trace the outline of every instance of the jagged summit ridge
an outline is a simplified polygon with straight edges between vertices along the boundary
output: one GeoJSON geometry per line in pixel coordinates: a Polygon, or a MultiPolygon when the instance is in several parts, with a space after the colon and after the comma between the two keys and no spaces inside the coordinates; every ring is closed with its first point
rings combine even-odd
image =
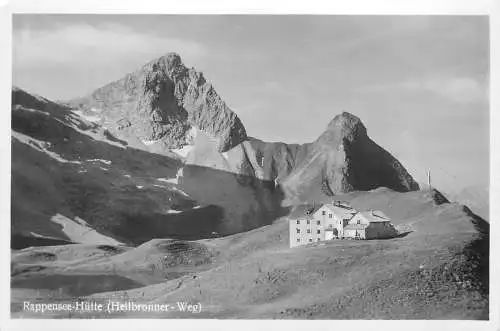
{"type": "Polygon", "coordinates": [[[130,131],[129,135],[136,136],[144,142],[151,143],[162,142],[168,148],[179,148],[187,144],[189,137],[188,132],[193,126],[217,140],[218,150],[224,152],[228,150],[247,139],[246,131],[237,115],[227,106],[201,72],[186,67],[177,53],[169,53],[149,62],[139,69],[121,79],[96,90],[89,96],[77,101],[82,105],[102,109],[106,125],[120,136],[127,135],[123,130],[130,131]]]}

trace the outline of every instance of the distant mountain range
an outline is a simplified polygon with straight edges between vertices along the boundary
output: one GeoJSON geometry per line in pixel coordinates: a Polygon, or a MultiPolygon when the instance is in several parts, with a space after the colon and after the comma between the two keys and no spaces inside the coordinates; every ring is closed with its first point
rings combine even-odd
{"type": "MultiPolygon", "coordinates": [[[[449,180],[450,176],[439,171],[436,171],[436,173],[433,177],[434,186],[439,188],[441,193],[443,194],[451,201],[457,202],[468,206],[473,212],[485,220],[489,221],[489,188],[481,185],[468,185],[460,187],[461,183],[457,183],[455,178],[453,178],[454,181],[449,180]],[[446,182],[443,178],[448,179],[446,182]]],[[[422,183],[419,184],[421,188],[428,189],[428,183],[422,183]]]]}
{"type": "Polygon", "coordinates": [[[358,117],[345,112],[335,117],[316,141],[302,145],[264,142],[247,136],[246,130],[238,117],[223,101],[201,72],[185,67],[178,54],[170,53],[148,63],[141,68],[117,81],[100,88],[88,96],[68,102],[71,106],[80,108],[98,118],[98,123],[107,127],[114,135],[132,144],[140,142],[137,147],[142,148],[147,146],[154,151],[167,154],[172,150],[184,149],[186,159],[195,159],[203,166],[212,166],[233,172],[254,175],[265,180],[276,180],[294,192],[308,190],[310,185],[322,185],[328,194],[340,193],[357,189],[370,189],[380,186],[385,186],[399,191],[416,190],[418,185],[399,162],[368,138],[365,128],[358,117]],[[193,138],[193,131],[214,142],[218,153],[225,154],[226,163],[219,157],[205,155],[210,161],[194,156],[190,158],[194,152],[186,150],[193,148],[199,141],[193,138]]]}
{"type": "Polygon", "coordinates": [[[466,186],[457,192],[450,194],[450,199],[452,200],[468,206],[474,213],[486,220],[490,220],[489,207],[489,191],[487,188],[479,186],[466,186]]]}

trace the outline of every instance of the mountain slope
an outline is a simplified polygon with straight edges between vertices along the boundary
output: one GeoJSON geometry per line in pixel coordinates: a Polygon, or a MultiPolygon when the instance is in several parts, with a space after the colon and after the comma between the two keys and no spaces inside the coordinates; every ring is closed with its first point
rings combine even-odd
{"type": "Polygon", "coordinates": [[[179,159],[131,148],[128,143],[117,138],[100,125],[87,119],[81,112],[30,94],[15,87],[12,96],[12,229],[13,247],[24,247],[36,244],[60,242],[139,244],[156,237],[196,239],[244,231],[271,222],[280,209],[280,196],[279,191],[256,178],[198,166],[193,170],[186,168],[179,159]],[[188,179],[183,178],[182,171],[190,173],[188,179]],[[200,183],[204,184],[205,190],[200,190],[200,183]],[[204,175],[195,175],[196,170],[204,175]]]}

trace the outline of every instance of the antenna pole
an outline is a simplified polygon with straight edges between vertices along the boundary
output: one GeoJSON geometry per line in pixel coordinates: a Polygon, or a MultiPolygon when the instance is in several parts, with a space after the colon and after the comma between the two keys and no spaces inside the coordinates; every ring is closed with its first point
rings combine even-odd
{"type": "Polygon", "coordinates": [[[433,190],[432,189],[431,182],[431,169],[429,168],[427,173],[428,177],[427,175],[428,179],[428,183],[429,191],[433,190]]]}

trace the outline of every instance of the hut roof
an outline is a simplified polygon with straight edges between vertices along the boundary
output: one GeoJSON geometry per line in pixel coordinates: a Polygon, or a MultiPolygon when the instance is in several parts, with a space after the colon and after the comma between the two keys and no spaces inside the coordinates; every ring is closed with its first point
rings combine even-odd
{"type": "Polygon", "coordinates": [[[318,204],[314,205],[310,204],[303,204],[295,207],[292,211],[288,217],[288,218],[292,219],[307,218],[312,218],[312,216],[317,210],[323,206],[323,204],[318,204]]]}
{"type": "Polygon", "coordinates": [[[389,222],[391,221],[389,217],[385,215],[382,211],[376,210],[372,210],[374,211],[368,211],[360,212],[361,215],[369,222],[389,222]]]}
{"type": "Polygon", "coordinates": [[[357,212],[357,210],[350,206],[346,205],[340,205],[330,203],[324,205],[330,209],[330,210],[343,219],[349,219],[353,217],[357,212]]]}

